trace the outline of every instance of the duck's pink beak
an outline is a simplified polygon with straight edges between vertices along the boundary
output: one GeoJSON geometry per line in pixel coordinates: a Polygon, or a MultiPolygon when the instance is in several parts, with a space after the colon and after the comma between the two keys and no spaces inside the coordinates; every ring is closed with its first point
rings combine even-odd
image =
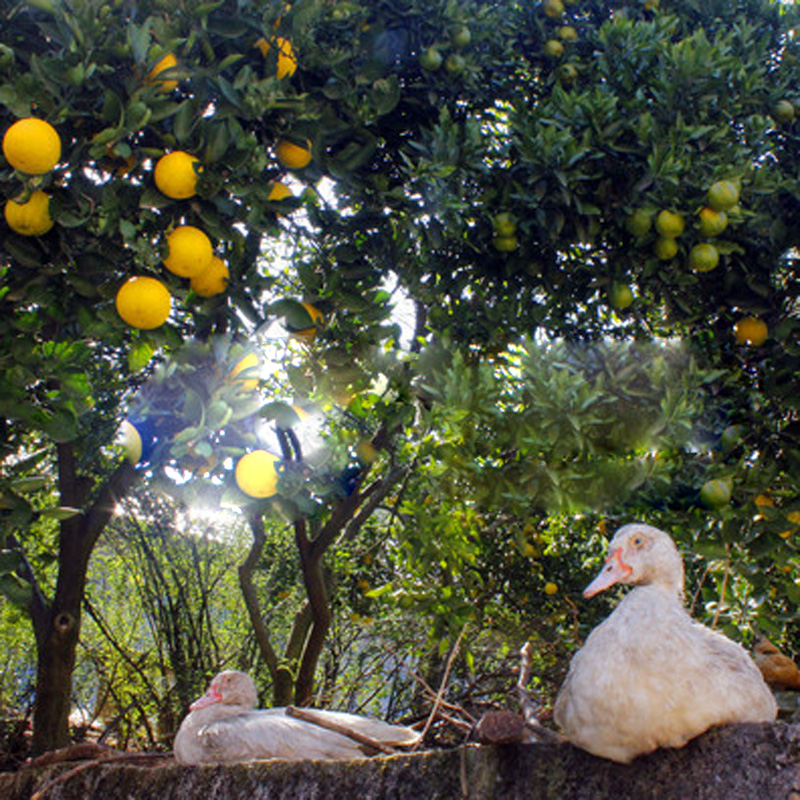
{"type": "Polygon", "coordinates": [[[584,597],[590,598],[602,591],[619,582],[625,581],[631,574],[633,570],[632,567],[625,563],[622,558],[622,548],[616,548],[610,552],[605,562],[605,566],[597,576],[586,588],[583,593],[584,597]]]}
{"type": "Polygon", "coordinates": [[[214,683],[212,683],[205,694],[196,700],[190,705],[189,710],[193,711],[222,701],[222,696],[214,683]]]}

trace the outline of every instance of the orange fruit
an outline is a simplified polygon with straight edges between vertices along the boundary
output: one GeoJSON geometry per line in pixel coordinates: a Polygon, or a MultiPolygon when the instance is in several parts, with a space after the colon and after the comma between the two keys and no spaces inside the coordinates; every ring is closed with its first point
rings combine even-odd
{"type": "Polygon", "coordinates": [[[169,271],[181,277],[193,277],[202,273],[209,267],[213,256],[212,244],[204,232],[193,226],[185,225],[173,229],[167,236],[168,254],[163,263],[169,271]]]}
{"type": "Polygon", "coordinates": [[[178,62],[174,54],[168,53],[154,65],[148,74],[147,79],[147,83],[157,83],[161,85],[159,87],[162,92],[168,92],[174,90],[177,86],[179,82],[175,79],[159,79],[158,76],[163,72],[177,66],[178,62]]]}
{"type": "Polygon", "coordinates": [[[670,238],[676,238],[682,234],[685,227],[685,223],[681,214],[664,209],[656,216],[655,225],[656,230],[660,236],[670,238]]]}
{"type": "Polygon", "coordinates": [[[154,180],[158,189],[165,195],[172,199],[186,199],[195,195],[198,176],[199,159],[183,151],[174,151],[161,157],[156,164],[154,171],[154,180]]]}
{"type": "Polygon", "coordinates": [[[787,124],[793,121],[795,117],[795,109],[793,104],[787,100],[778,100],[773,106],[771,112],[771,116],[778,122],[782,124],[787,124]]]}
{"type": "Polygon", "coordinates": [[[543,48],[546,56],[550,58],[557,59],[563,55],[564,50],[564,46],[561,41],[555,39],[551,39],[546,41],[543,48]]]}
{"type": "Polygon", "coordinates": [[[702,208],[699,214],[699,228],[702,235],[709,238],[717,236],[723,232],[728,224],[728,217],[725,211],[719,211],[707,206],[702,208]]]}
{"type": "Polygon", "coordinates": [[[646,210],[641,208],[633,211],[626,221],[626,228],[631,234],[637,237],[642,237],[649,233],[652,226],[652,214],[646,210]]]}
{"type": "Polygon", "coordinates": [[[276,467],[281,459],[265,450],[259,449],[250,452],[241,457],[235,466],[235,481],[242,492],[251,497],[260,499],[273,496],[277,493],[278,475],[276,467]]]}
{"type": "Polygon", "coordinates": [[[678,245],[674,238],[670,238],[662,236],[655,241],[653,247],[653,251],[658,259],[667,261],[675,257],[678,251],[678,245]]]}
{"type": "Polygon", "coordinates": [[[613,308],[619,311],[624,310],[631,306],[635,300],[633,292],[629,286],[625,284],[615,282],[612,286],[609,295],[610,302],[613,308]]]}
{"type": "Polygon", "coordinates": [[[701,243],[693,246],[690,251],[688,260],[690,268],[698,272],[709,272],[717,267],[720,258],[719,253],[713,245],[708,243],[701,243]]]}
{"type": "Polygon", "coordinates": [[[157,279],[146,276],[136,276],[127,280],[117,292],[115,302],[117,310],[121,318],[130,326],[141,329],[155,329],[165,322],[169,315],[171,307],[171,299],[168,289],[157,279]]]}
{"type": "Polygon", "coordinates": [[[733,488],[732,482],[730,478],[720,478],[706,481],[701,488],[700,493],[700,499],[703,504],[712,509],[720,508],[729,504],[731,500],[733,488]]]}
{"type": "Polygon", "coordinates": [[[556,583],[552,582],[547,582],[544,588],[545,595],[552,596],[558,593],[558,587],[556,583]]]}
{"type": "Polygon", "coordinates": [[[507,253],[515,251],[518,246],[518,238],[516,235],[504,236],[496,236],[493,237],[493,244],[496,250],[503,253],[507,253]]]}
{"type": "Polygon", "coordinates": [[[278,142],[275,148],[276,157],[283,166],[289,169],[301,169],[307,166],[311,162],[312,156],[311,141],[306,139],[306,146],[301,146],[290,140],[285,139],[278,142]]]}
{"type": "Polygon", "coordinates": [[[211,297],[225,292],[228,286],[229,274],[229,270],[225,262],[217,256],[213,256],[209,265],[204,271],[199,274],[192,277],[190,281],[190,288],[197,294],[202,297],[211,297]]]}
{"type": "Polygon", "coordinates": [[[720,211],[727,211],[736,205],[739,201],[740,192],[738,186],[735,182],[728,180],[716,181],[710,188],[707,197],[708,205],[715,210],[720,211]]]}
{"type": "Polygon", "coordinates": [[[17,233],[26,236],[39,236],[48,232],[54,224],[49,212],[49,195],[40,190],[36,190],[31,195],[28,201],[24,203],[18,203],[13,200],[8,200],[5,205],[5,217],[9,227],[17,233]]]}
{"type": "Polygon", "coordinates": [[[419,62],[422,68],[427,71],[436,71],[441,67],[444,59],[440,51],[436,47],[432,46],[419,55],[419,62]]]}
{"type": "Polygon", "coordinates": [[[293,194],[290,188],[280,181],[275,181],[270,184],[270,190],[267,197],[267,201],[279,202],[285,199],[293,197],[293,194]]]}
{"type": "MultiPolygon", "coordinates": [[[[298,64],[290,41],[282,37],[275,37],[274,42],[278,50],[276,74],[279,80],[285,77],[290,77],[296,72],[298,64]]],[[[271,49],[271,42],[262,37],[256,41],[255,46],[258,47],[264,57],[267,57],[271,49]]]]}
{"type": "Polygon", "coordinates": [[[516,233],[517,227],[514,217],[510,212],[500,212],[493,217],[492,224],[494,230],[495,236],[502,237],[508,237],[512,236],[516,233]]]}
{"type": "Polygon", "coordinates": [[[563,0],[546,0],[543,4],[544,12],[547,17],[554,19],[563,15],[565,10],[563,0]]]}
{"type": "Polygon", "coordinates": [[[2,148],[5,158],[12,167],[20,172],[30,175],[40,175],[51,171],[61,158],[61,140],[55,128],[44,120],[32,117],[18,120],[10,126],[3,137],[2,148]]]}
{"type": "Polygon", "coordinates": [[[768,337],[768,327],[762,320],[756,317],[751,316],[740,319],[734,326],[734,334],[738,344],[745,345],[760,346],[765,342],[768,337]]]}

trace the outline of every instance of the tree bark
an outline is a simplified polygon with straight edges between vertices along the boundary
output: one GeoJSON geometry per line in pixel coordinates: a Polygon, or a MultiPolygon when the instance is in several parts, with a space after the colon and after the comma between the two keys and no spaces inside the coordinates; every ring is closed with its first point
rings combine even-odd
{"type": "MultiPolygon", "coordinates": [[[[36,585],[31,610],[37,650],[36,700],[34,705],[32,750],[35,754],[65,746],[69,741],[68,720],[71,706],[72,680],[80,631],[81,611],[90,557],[99,536],[111,517],[117,502],[138,479],[138,472],[127,462],[123,462],[110,476],[87,511],[62,521],[60,526],[58,572],[54,596],[48,604],[36,585]]],[[[85,504],[84,486],[75,469],[73,447],[67,444],[58,446],[59,488],[62,505],[80,508],[85,504]]]]}

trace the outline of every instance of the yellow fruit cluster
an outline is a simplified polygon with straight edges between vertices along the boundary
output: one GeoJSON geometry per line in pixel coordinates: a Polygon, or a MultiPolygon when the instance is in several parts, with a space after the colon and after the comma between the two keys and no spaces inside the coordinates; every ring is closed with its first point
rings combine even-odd
{"type": "MultiPolygon", "coordinates": [[[[2,142],[2,151],[7,161],[16,171],[28,176],[40,176],[49,173],[60,160],[62,147],[59,135],[53,126],[44,120],[33,117],[19,119],[6,130],[2,142]]],[[[4,214],[7,223],[12,230],[23,236],[41,236],[48,232],[54,225],[49,208],[50,196],[39,188],[24,197],[22,202],[11,199],[5,203],[4,214]]]]}

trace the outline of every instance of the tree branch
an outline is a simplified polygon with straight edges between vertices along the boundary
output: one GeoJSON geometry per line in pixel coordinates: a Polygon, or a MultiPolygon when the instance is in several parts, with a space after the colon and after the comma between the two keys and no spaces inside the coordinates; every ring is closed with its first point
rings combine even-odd
{"type": "Polygon", "coordinates": [[[277,654],[271,642],[270,636],[260,612],[259,604],[252,576],[265,545],[266,538],[262,516],[257,513],[250,516],[249,523],[253,536],[253,543],[245,560],[238,569],[240,589],[251,621],[259,650],[266,663],[273,681],[277,685],[280,662],[277,654]]]}

